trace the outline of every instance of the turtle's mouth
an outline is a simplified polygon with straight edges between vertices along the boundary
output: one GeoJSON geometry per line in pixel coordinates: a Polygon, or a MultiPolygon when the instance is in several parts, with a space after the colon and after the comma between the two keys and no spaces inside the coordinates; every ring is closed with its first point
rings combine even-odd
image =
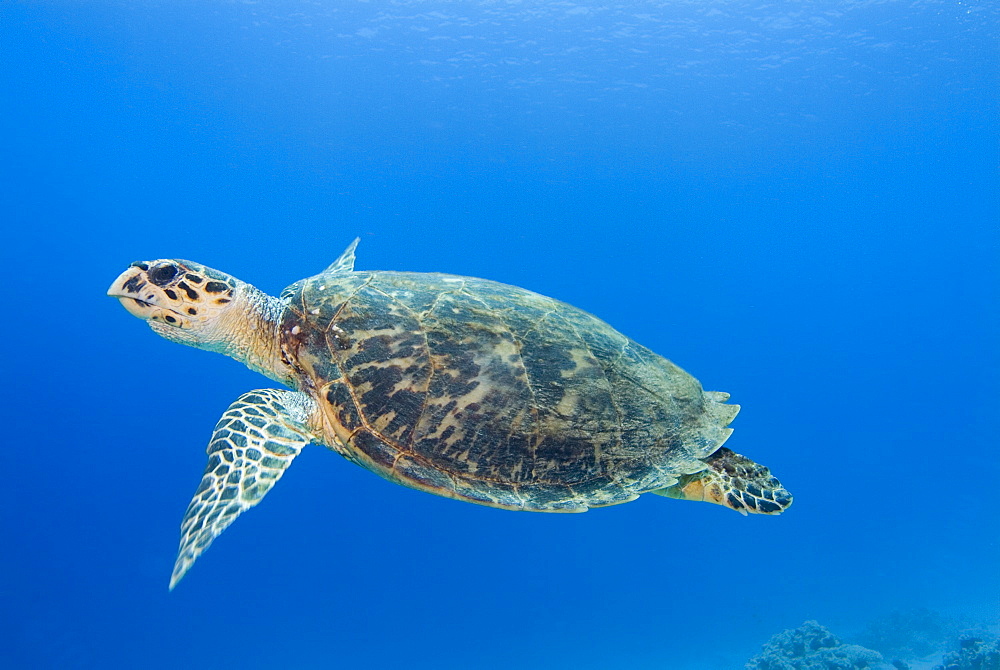
{"type": "Polygon", "coordinates": [[[153,310],[159,306],[130,296],[118,295],[114,295],[120,302],[123,307],[132,315],[141,318],[148,318],[153,310]]]}
{"type": "Polygon", "coordinates": [[[132,315],[146,320],[150,319],[157,310],[162,310],[174,314],[179,314],[178,312],[157,302],[153,302],[158,296],[153,292],[149,291],[150,287],[144,275],[140,268],[132,267],[123,273],[112,283],[107,292],[108,296],[118,299],[122,306],[132,315]]]}

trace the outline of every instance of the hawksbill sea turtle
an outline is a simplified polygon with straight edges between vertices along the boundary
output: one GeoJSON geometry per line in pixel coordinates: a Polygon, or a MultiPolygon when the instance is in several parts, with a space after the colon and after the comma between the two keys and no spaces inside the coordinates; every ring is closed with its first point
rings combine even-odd
{"type": "Polygon", "coordinates": [[[207,468],[182,521],[180,546],[170,584],[171,590],[213,540],[243,512],[260,502],[304,446],[316,442],[392,482],[450,498],[510,510],[574,512],[632,501],[643,493],[721,504],[742,513],[779,514],[793,499],[765,467],[722,446],[733,430],[728,426],[739,410],[724,392],[705,392],[694,377],[591,315],[562,302],[523,289],[487,280],[443,274],[353,270],[357,240],[321,274],[295,282],[275,298],[225,273],[186,260],[163,259],[134,263],[112,283],[108,293],[167,340],[226,354],[293,390],[261,389],[242,394],[224,413],[209,442],[207,468]]]}

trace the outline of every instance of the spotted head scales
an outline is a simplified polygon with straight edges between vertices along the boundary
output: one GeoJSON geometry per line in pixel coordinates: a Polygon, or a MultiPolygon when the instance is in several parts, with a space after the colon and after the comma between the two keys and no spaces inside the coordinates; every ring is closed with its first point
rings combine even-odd
{"type": "Polygon", "coordinates": [[[209,440],[207,468],[182,520],[180,546],[170,584],[172,589],[211,542],[242,513],[259,502],[307,444],[323,445],[389,481],[440,496],[508,510],[572,512],[629,502],[644,493],[719,504],[743,513],[778,514],[791,505],[792,497],[766,467],[723,446],[739,406],[727,403],[728,394],[704,391],[696,378],[591,315],[559,301],[522,289],[487,280],[434,273],[354,271],[356,239],[332,265],[317,275],[293,283],[275,298],[225,273],[188,261],[168,258],[134,263],[112,283],[108,293],[167,340],[226,354],[287,387],[243,393],[224,413],[209,440]]]}

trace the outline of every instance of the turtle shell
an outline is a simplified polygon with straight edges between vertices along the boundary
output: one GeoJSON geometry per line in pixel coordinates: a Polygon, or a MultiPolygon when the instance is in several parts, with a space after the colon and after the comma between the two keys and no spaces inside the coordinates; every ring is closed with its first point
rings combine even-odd
{"type": "Polygon", "coordinates": [[[446,496],[504,508],[549,511],[575,511],[632,500],[644,492],[672,485],[678,476],[703,470],[705,457],[715,452],[732,431],[726,427],[739,408],[725,403],[726,393],[704,393],[698,381],[669,361],[624,336],[599,319],[569,305],[523,289],[485,280],[440,274],[388,272],[345,272],[319,275],[293,285],[282,324],[282,354],[297,369],[302,389],[315,395],[323,411],[321,431],[330,447],[391,481],[446,496]]]}

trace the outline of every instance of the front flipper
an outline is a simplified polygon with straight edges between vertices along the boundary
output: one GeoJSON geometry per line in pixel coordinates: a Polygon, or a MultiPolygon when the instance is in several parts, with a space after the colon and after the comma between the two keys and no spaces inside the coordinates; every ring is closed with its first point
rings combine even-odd
{"type": "Polygon", "coordinates": [[[216,426],[207,451],[209,459],[202,481],[188,507],[181,525],[181,541],[170,584],[171,590],[218,535],[243,512],[258,503],[281,476],[296,455],[313,439],[306,425],[309,416],[315,409],[315,402],[305,393],[261,388],[244,394],[228,408],[216,426]]]}
{"type": "Polygon", "coordinates": [[[650,492],[672,498],[709,502],[726,506],[742,513],[780,514],[792,504],[793,497],[770,472],[768,468],[757,463],[748,458],[723,447],[704,460],[708,468],[696,473],[682,476],[675,485],[650,492]]]}
{"type": "Polygon", "coordinates": [[[361,239],[357,237],[353,241],[341,255],[337,260],[324,270],[324,274],[331,273],[343,273],[353,271],[355,262],[355,254],[356,248],[361,239]]]}

